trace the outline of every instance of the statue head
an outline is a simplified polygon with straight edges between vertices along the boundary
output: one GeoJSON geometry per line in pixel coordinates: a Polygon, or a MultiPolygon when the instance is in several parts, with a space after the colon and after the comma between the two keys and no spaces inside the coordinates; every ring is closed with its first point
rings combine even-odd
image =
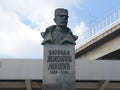
{"type": "Polygon", "coordinates": [[[49,44],[54,44],[65,45],[69,44],[73,45],[77,44],[74,42],[76,41],[78,37],[75,35],[73,35],[69,27],[67,27],[68,19],[69,15],[68,17],[68,10],[63,8],[59,8],[55,10],[55,16],[54,20],[57,25],[53,25],[47,28],[46,31],[41,33],[42,36],[44,40],[43,39],[42,45],[49,44]]]}
{"type": "Polygon", "coordinates": [[[57,25],[60,26],[66,27],[68,22],[68,16],[69,18],[68,14],[68,10],[63,8],[59,8],[55,10],[55,16],[54,20],[57,25]]]}

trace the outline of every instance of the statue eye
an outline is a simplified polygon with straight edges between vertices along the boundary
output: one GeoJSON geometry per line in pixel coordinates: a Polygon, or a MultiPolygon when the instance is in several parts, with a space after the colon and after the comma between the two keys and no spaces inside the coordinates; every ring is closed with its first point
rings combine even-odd
{"type": "Polygon", "coordinates": [[[68,16],[66,15],[60,15],[61,18],[68,18],[68,16]]]}

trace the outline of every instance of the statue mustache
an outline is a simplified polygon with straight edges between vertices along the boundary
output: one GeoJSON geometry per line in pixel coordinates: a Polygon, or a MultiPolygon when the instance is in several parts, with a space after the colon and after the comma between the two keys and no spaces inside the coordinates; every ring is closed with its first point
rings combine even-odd
{"type": "Polygon", "coordinates": [[[67,21],[66,20],[62,20],[59,22],[63,23],[67,23],[67,21]]]}

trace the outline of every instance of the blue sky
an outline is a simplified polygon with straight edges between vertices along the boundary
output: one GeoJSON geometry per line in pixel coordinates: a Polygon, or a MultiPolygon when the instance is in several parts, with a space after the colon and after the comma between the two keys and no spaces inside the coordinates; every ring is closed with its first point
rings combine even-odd
{"type": "MultiPolygon", "coordinates": [[[[96,24],[96,22],[101,20],[108,15],[109,15],[120,7],[120,0],[0,0],[0,43],[1,41],[0,48],[0,59],[39,59],[43,58],[43,47],[41,44],[42,40],[43,40],[40,34],[40,32],[46,31],[45,30],[45,28],[53,24],[55,24],[53,20],[54,16],[54,10],[57,8],[61,7],[65,8],[69,10],[69,20],[68,27],[70,27],[71,28],[73,33],[79,36],[86,30],[88,29],[89,25],[89,23],[94,24],[96,24]]],[[[79,47],[80,40],[81,39],[78,39],[77,44],[79,47]]]]}
{"type": "Polygon", "coordinates": [[[100,20],[106,16],[110,14],[114,11],[120,7],[119,5],[120,1],[118,0],[85,0],[82,6],[80,6],[84,9],[80,10],[80,11],[82,15],[81,14],[80,22],[83,18],[84,22],[86,22],[87,25],[89,21],[89,15],[92,14],[90,15],[94,16],[98,18],[98,20],[100,20]]]}

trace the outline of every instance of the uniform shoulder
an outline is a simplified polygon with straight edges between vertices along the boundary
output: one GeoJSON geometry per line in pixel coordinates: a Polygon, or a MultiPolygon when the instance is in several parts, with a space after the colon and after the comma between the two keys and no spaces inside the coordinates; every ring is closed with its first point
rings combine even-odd
{"type": "Polygon", "coordinates": [[[46,32],[41,32],[42,37],[44,38],[44,37],[55,29],[56,25],[52,25],[52,26],[47,27],[45,31],[46,32]]]}
{"type": "Polygon", "coordinates": [[[55,26],[57,25],[53,25],[48,27],[47,26],[46,30],[52,30],[57,27],[55,26]]]}

